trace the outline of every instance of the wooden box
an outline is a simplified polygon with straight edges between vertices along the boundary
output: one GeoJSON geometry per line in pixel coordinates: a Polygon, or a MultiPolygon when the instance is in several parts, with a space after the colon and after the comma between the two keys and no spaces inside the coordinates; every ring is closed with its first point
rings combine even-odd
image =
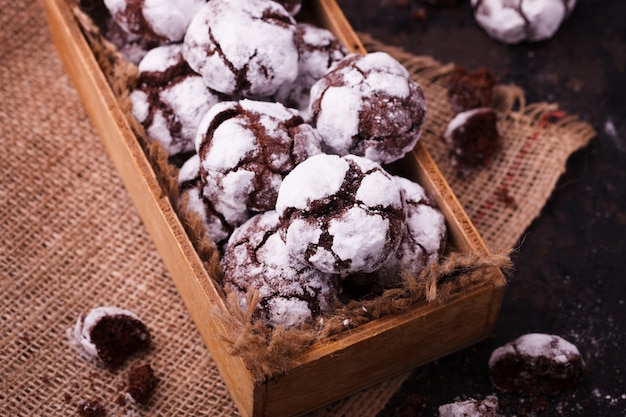
{"type": "MultiPolygon", "coordinates": [[[[107,81],[81,28],[67,0],[45,0],[46,11],[54,43],[70,77],[75,84],[87,111],[116,167],[161,255],[242,416],[284,416],[300,414],[324,405],[394,376],[469,346],[487,337],[490,333],[499,311],[505,280],[500,269],[492,268],[486,278],[460,289],[442,301],[417,303],[402,311],[379,318],[305,347],[287,371],[278,375],[262,378],[250,371],[242,357],[232,354],[222,336],[233,334],[226,321],[216,319],[216,311],[229,315],[225,300],[191,242],[146,153],[133,131],[116,95],[107,81]]],[[[401,164],[404,174],[418,181],[434,198],[447,219],[450,250],[462,254],[488,255],[488,250],[424,147],[419,142],[413,153],[406,156],[401,164]]],[[[319,24],[331,30],[351,51],[365,53],[363,47],[334,0],[316,0],[311,3],[319,24]]]]}

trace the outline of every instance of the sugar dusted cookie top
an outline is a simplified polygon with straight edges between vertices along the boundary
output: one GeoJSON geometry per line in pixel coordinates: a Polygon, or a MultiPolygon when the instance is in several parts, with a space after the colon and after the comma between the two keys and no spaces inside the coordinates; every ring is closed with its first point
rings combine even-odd
{"type": "Polygon", "coordinates": [[[232,232],[235,225],[228,222],[232,217],[236,218],[238,224],[244,221],[252,215],[247,210],[243,209],[243,214],[237,213],[233,216],[218,212],[214,206],[204,195],[204,190],[205,186],[201,178],[200,171],[200,160],[198,155],[194,154],[181,166],[178,177],[179,193],[180,194],[178,204],[181,205],[185,200],[187,210],[194,212],[199,216],[206,233],[218,247],[222,247],[232,232]]]}
{"type": "Polygon", "coordinates": [[[181,41],[193,16],[203,7],[207,0],[179,0],[175,1],[155,0],[103,0],[113,18],[123,30],[131,34],[139,35],[146,40],[154,40],[164,43],[181,41]]]}
{"type": "Polygon", "coordinates": [[[514,44],[524,41],[538,41],[548,39],[552,37],[565,19],[571,12],[575,6],[577,0],[471,0],[475,18],[477,22],[491,37],[505,43],[514,44]]]}
{"type": "Polygon", "coordinates": [[[407,71],[400,63],[386,53],[376,52],[365,55],[351,54],[340,61],[322,78],[311,87],[311,111],[313,123],[321,134],[323,140],[322,145],[325,152],[340,155],[352,154],[365,157],[379,163],[389,163],[401,158],[414,147],[420,136],[426,109],[422,89],[417,83],[411,80],[407,71]]]}
{"type": "Polygon", "coordinates": [[[447,232],[445,218],[441,212],[427,196],[425,190],[417,183],[402,177],[394,176],[395,180],[399,186],[405,203],[406,219],[401,243],[398,249],[380,269],[377,275],[397,280],[403,272],[409,272],[417,276],[423,268],[437,261],[445,249],[447,232]]]}
{"type": "Polygon", "coordinates": [[[202,76],[208,87],[225,94],[256,98],[272,96],[283,83],[294,81],[298,72],[298,54],[294,40],[296,22],[279,3],[265,0],[211,0],[198,12],[190,24],[185,36],[183,53],[190,66],[202,76]]]}
{"type": "Polygon", "coordinates": [[[342,156],[321,154],[312,157],[297,166],[284,180],[280,188],[276,205],[283,227],[283,235],[292,257],[328,273],[344,274],[373,271],[383,264],[397,248],[400,242],[405,217],[401,193],[393,178],[378,164],[368,159],[352,155],[342,156]]]}
{"type": "Polygon", "coordinates": [[[206,183],[210,183],[212,187],[206,187],[205,194],[214,204],[218,211],[223,212],[228,209],[243,207],[258,212],[274,209],[279,187],[284,177],[299,163],[311,156],[320,152],[318,132],[310,125],[305,123],[296,110],[286,108],[281,103],[247,100],[222,102],[214,106],[205,116],[199,128],[196,143],[196,148],[201,160],[201,172],[206,183]]]}
{"type": "Polygon", "coordinates": [[[489,361],[489,372],[491,380],[495,387],[506,392],[552,394],[575,387],[586,372],[586,365],[577,347],[560,336],[540,333],[530,333],[521,336],[514,340],[494,350],[489,361]]]}
{"type": "Polygon", "coordinates": [[[310,112],[309,103],[311,86],[326,74],[331,67],[347,55],[347,50],[329,30],[307,23],[298,23],[296,27],[296,34],[295,39],[299,54],[298,75],[293,82],[283,84],[274,96],[276,100],[299,110],[305,120],[310,120],[310,112]]]}
{"type": "Polygon", "coordinates": [[[310,320],[322,313],[330,310],[338,294],[338,280],[333,276],[296,261],[290,257],[285,244],[278,232],[280,225],[278,214],[273,210],[255,216],[235,230],[228,242],[222,261],[225,287],[237,293],[242,307],[246,307],[246,291],[250,286],[259,291],[260,299],[258,309],[261,318],[273,326],[292,327],[310,320]]]}
{"type": "Polygon", "coordinates": [[[139,81],[137,87],[130,94],[133,115],[144,127],[147,135],[150,140],[160,143],[170,155],[193,151],[195,147],[195,138],[197,129],[201,119],[211,107],[222,99],[218,94],[206,87],[201,77],[191,70],[183,58],[181,44],[171,44],[152,49],[145,55],[139,64],[139,81]]]}

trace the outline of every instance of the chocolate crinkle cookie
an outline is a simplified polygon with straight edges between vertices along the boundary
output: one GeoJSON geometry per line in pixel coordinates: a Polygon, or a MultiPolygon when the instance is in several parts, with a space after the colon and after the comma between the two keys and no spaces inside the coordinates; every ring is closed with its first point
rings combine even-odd
{"type": "Polygon", "coordinates": [[[572,11],[576,4],[576,0],[471,0],[475,20],[491,37],[504,43],[515,44],[524,41],[534,42],[549,39],[554,35],[565,19],[572,11]]]}
{"type": "Polygon", "coordinates": [[[196,149],[200,159],[200,170],[205,185],[204,194],[211,202],[216,210],[223,214],[232,213],[241,214],[239,220],[228,215],[230,224],[241,224],[247,211],[260,212],[274,209],[279,188],[284,178],[295,166],[309,157],[321,152],[319,144],[320,140],[317,131],[303,120],[296,110],[287,108],[280,103],[256,101],[246,99],[241,101],[221,102],[212,107],[201,122],[196,141],[196,149]]]}
{"type": "Polygon", "coordinates": [[[181,166],[178,177],[179,195],[178,205],[179,209],[184,205],[188,212],[196,213],[199,217],[205,234],[215,243],[218,248],[222,247],[234,229],[237,223],[241,223],[251,216],[252,214],[245,210],[241,216],[234,219],[230,218],[225,214],[218,211],[208,198],[204,197],[204,185],[200,173],[200,159],[198,155],[194,154],[181,166]]]}
{"type": "Polygon", "coordinates": [[[458,113],[482,107],[491,107],[493,99],[493,90],[497,82],[496,78],[491,71],[483,67],[477,69],[471,72],[457,65],[450,74],[448,82],[448,91],[447,89],[448,100],[454,112],[458,113]]]}
{"type": "Polygon", "coordinates": [[[332,66],[347,55],[347,50],[330,31],[312,24],[301,22],[296,25],[295,40],[299,55],[298,68],[298,76],[294,81],[283,84],[277,91],[273,98],[289,107],[298,109],[303,117],[307,122],[311,118],[309,105],[310,99],[310,90],[313,84],[323,77],[332,66]]]}
{"type": "Polygon", "coordinates": [[[289,252],[292,257],[324,272],[345,275],[352,273],[372,272],[384,264],[400,245],[405,218],[405,214],[401,191],[392,176],[378,164],[366,158],[353,155],[342,156],[321,154],[310,158],[300,164],[284,179],[279,191],[276,207],[281,219],[283,236],[289,252]]]}
{"type": "Polygon", "coordinates": [[[147,41],[157,41],[161,44],[182,41],[192,18],[208,0],[201,0],[153,1],[147,0],[104,0],[105,5],[115,21],[123,31],[147,41]]]}
{"type": "Polygon", "coordinates": [[[526,394],[554,394],[574,387],[580,382],[586,371],[586,365],[577,347],[559,336],[539,333],[529,333],[522,336],[494,350],[489,361],[489,375],[494,386],[502,391],[526,394]]]}
{"type": "Polygon", "coordinates": [[[438,260],[444,250],[446,245],[447,229],[445,223],[445,218],[442,213],[428,197],[424,189],[417,183],[402,177],[393,176],[401,191],[404,201],[406,217],[400,245],[394,253],[377,272],[378,279],[386,282],[385,287],[397,286],[403,274],[408,273],[417,276],[422,270],[438,260]]]}
{"type": "Polygon", "coordinates": [[[156,377],[152,368],[149,364],[145,364],[136,367],[132,367],[128,374],[128,382],[126,392],[131,400],[136,403],[142,405],[147,405],[154,393],[159,379],[156,377]]]}
{"type": "Polygon", "coordinates": [[[190,68],[183,57],[181,43],[157,47],[149,51],[138,65],[139,75],[138,85],[130,94],[133,115],[143,126],[149,139],[161,144],[170,156],[195,151],[195,136],[200,121],[206,112],[215,104],[225,98],[206,87],[201,77],[190,68]]]}
{"type": "Polygon", "coordinates": [[[150,345],[151,339],[150,333],[144,322],[133,312],[115,307],[98,307],[89,311],[87,315],[80,315],[72,331],[68,333],[71,344],[78,348],[85,357],[96,362],[101,363],[108,367],[115,368],[120,366],[132,355],[140,351],[146,350],[150,345]]]}
{"type": "Polygon", "coordinates": [[[443,405],[439,407],[439,417],[500,417],[498,413],[499,402],[496,396],[492,395],[482,400],[473,399],[473,398],[463,401],[459,401],[443,405]]]}
{"type": "Polygon", "coordinates": [[[450,164],[460,176],[468,176],[478,168],[488,166],[494,157],[502,147],[501,138],[497,125],[498,115],[492,108],[477,108],[457,114],[449,123],[442,137],[448,151],[450,164]]]}
{"type": "Polygon", "coordinates": [[[298,73],[298,52],[294,41],[296,24],[292,16],[278,2],[263,0],[211,0],[198,12],[189,25],[184,40],[183,55],[193,70],[202,76],[207,86],[223,94],[254,98],[270,97],[284,83],[293,81],[298,73]]]}
{"type": "Polygon", "coordinates": [[[382,164],[390,163],[401,158],[414,147],[419,139],[426,109],[423,92],[419,84],[410,79],[408,71],[401,64],[388,54],[381,52],[374,52],[366,55],[350,54],[337,63],[318,81],[312,86],[310,94],[312,122],[322,137],[322,149],[327,153],[343,156],[349,154],[365,157],[382,164]]]}
{"type": "Polygon", "coordinates": [[[406,218],[399,247],[380,268],[371,273],[362,273],[352,274],[342,279],[343,295],[357,299],[381,293],[385,289],[398,287],[402,285],[405,274],[410,274],[416,277],[426,268],[438,260],[445,249],[447,241],[447,228],[445,222],[445,218],[434,202],[427,196],[425,190],[417,183],[403,177],[394,176],[395,181],[400,189],[404,204],[406,218]]]}
{"type": "Polygon", "coordinates": [[[255,216],[234,231],[226,246],[225,252],[221,262],[224,273],[224,286],[237,294],[241,308],[256,307],[256,312],[262,320],[272,326],[289,328],[312,320],[322,313],[330,311],[337,297],[339,289],[337,277],[315,269],[291,257],[287,248],[279,233],[280,225],[278,214],[273,210],[255,216]],[[259,306],[246,306],[246,290],[251,287],[259,291],[259,306]]]}

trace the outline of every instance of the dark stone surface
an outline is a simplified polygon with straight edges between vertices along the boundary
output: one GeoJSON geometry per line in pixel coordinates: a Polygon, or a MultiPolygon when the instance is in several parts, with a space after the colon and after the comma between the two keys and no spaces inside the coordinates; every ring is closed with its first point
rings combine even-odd
{"type": "Polygon", "coordinates": [[[381,0],[375,1],[337,0],[356,31],[368,32],[378,39],[418,54],[429,55],[444,63],[454,62],[470,70],[483,66],[492,70],[502,83],[514,83],[525,89],[528,103],[542,101],[558,103],[561,109],[591,124],[598,135],[588,146],[573,155],[553,194],[541,214],[527,231],[514,258],[516,269],[510,278],[499,318],[491,337],[481,343],[416,370],[381,413],[379,417],[395,416],[400,408],[406,414],[408,404],[419,398],[425,409],[414,415],[437,416],[438,405],[469,397],[482,398],[495,392],[500,399],[500,414],[507,416],[626,416],[626,368],[623,349],[626,329],[626,2],[622,0],[579,0],[573,13],[552,39],[539,43],[506,45],[491,39],[474,21],[468,0],[453,6],[436,7],[420,1],[381,0]],[[588,373],[577,388],[551,397],[532,398],[498,392],[489,380],[487,361],[495,348],[529,331],[557,334],[577,345],[587,363],[588,373]]]}

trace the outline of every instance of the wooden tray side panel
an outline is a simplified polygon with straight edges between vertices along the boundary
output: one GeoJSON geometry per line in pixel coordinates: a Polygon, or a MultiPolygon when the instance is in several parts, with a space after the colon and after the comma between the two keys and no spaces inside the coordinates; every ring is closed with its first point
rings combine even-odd
{"type": "Polygon", "coordinates": [[[275,417],[289,416],[296,410],[310,410],[363,389],[414,368],[455,352],[464,347],[481,341],[490,334],[492,317],[490,311],[496,289],[487,285],[446,305],[431,306],[372,322],[372,326],[365,325],[360,334],[355,334],[356,343],[349,336],[339,343],[343,348],[333,347],[331,354],[321,355],[315,352],[316,359],[282,376],[268,382],[267,402],[263,415],[275,417]]]}

